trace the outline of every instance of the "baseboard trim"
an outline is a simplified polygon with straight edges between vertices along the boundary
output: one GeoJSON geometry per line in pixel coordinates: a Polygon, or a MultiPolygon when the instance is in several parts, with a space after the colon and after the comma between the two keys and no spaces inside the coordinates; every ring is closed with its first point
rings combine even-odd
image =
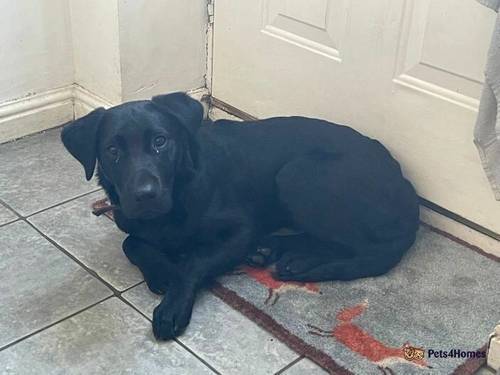
{"type": "MultiPolygon", "coordinates": [[[[73,83],[67,86],[9,101],[0,104],[0,143],[11,141],[28,135],[56,127],[80,117],[99,107],[107,108],[120,103],[113,103],[101,97],[77,84],[73,83]]],[[[188,91],[189,95],[201,101],[205,106],[208,95],[208,89],[204,87],[188,91]]],[[[208,106],[204,109],[209,111],[208,106]]]]}
{"type": "MultiPolygon", "coordinates": [[[[76,119],[81,117],[93,110],[100,107],[108,108],[115,105],[119,104],[121,103],[113,103],[91,92],[80,85],[74,84],[74,95],[73,93],[74,101],[74,118],[76,119]]],[[[207,97],[208,91],[205,87],[189,90],[187,94],[200,101],[204,104],[205,98],[207,97]]]]}
{"type": "Polygon", "coordinates": [[[222,110],[228,113],[245,121],[253,121],[259,119],[241,110],[222,101],[214,97],[210,97],[210,102],[211,106],[213,106],[222,110]]]}
{"type": "Polygon", "coordinates": [[[81,86],[77,84],[73,84],[74,115],[75,119],[79,118],[85,115],[91,111],[97,108],[102,107],[107,108],[120,103],[113,103],[93,93],[81,86]]]}
{"type": "Polygon", "coordinates": [[[490,237],[496,241],[500,241],[500,234],[497,233],[465,218],[436,204],[435,203],[424,198],[420,197],[421,205],[441,215],[446,217],[467,227],[486,236],[490,237]]]}
{"type": "Polygon", "coordinates": [[[94,109],[98,107],[108,107],[113,105],[113,104],[76,84],[72,84],[67,86],[24,97],[19,99],[8,101],[0,104],[0,143],[2,143],[20,138],[24,136],[57,127],[74,119],[82,116],[94,109]]]}
{"type": "Polygon", "coordinates": [[[8,141],[22,137],[26,135],[38,132],[60,125],[73,119],[73,90],[72,85],[64,87],[6,102],[0,104],[0,143],[8,141]]]}

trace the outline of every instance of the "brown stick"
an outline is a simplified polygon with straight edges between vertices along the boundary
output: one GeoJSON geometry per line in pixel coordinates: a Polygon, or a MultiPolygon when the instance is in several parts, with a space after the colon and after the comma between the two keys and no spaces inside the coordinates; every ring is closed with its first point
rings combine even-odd
{"type": "Polygon", "coordinates": [[[96,216],[100,216],[105,213],[118,208],[117,206],[113,205],[106,205],[108,206],[101,207],[97,207],[93,208],[92,213],[96,216]]]}

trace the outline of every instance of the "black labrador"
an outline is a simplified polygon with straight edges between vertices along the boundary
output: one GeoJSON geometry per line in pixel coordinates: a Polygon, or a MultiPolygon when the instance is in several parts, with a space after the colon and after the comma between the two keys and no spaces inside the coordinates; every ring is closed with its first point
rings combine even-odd
{"type": "Polygon", "coordinates": [[[418,198],[412,185],[403,177],[399,164],[382,144],[347,127],[316,119],[300,117],[282,117],[256,121],[238,122],[226,120],[204,121],[202,104],[183,93],[155,96],[150,100],[126,103],[107,110],[100,108],[66,126],[61,135],[66,148],[84,167],[87,180],[92,178],[96,164],[99,181],[114,206],[117,226],[129,235],[123,244],[124,253],[142,272],[149,288],[155,293],[167,295],[153,312],[153,332],[158,339],[172,339],[181,333],[189,323],[197,290],[215,278],[247,260],[262,267],[275,262],[275,278],[282,280],[308,281],[345,280],[381,275],[394,267],[414,242],[419,220],[418,198]],[[271,235],[282,226],[300,232],[290,236],[271,235]]]}

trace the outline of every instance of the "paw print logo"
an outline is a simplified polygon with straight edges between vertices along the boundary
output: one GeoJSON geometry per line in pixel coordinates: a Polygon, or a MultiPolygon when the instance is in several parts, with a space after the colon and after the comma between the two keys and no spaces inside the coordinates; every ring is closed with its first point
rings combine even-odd
{"type": "Polygon", "coordinates": [[[405,344],[403,348],[403,353],[406,360],[411,361],[420,361],[424,359],[425,353],[425,349],[416,347],[405,344]]]}

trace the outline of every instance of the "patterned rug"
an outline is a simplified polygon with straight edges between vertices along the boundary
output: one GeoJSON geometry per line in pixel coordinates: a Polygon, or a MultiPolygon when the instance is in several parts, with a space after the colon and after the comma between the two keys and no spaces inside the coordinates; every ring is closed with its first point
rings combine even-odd
{"type": "MultiPolygon", "coordinates": [[[[315,362],[332,374],[473,374],[485,361],[486,340],[500,318],[498,303],[500,299],[500,259],[435,228],[422,224],[415,244],[398,266],[386,275],[347,282],[300,283],[273,280],[271,270],[244,267],[230,275],[222,276],[212,290],[214,294],[276,336],[294,350],[315,362]]],[[[94,205],[94,211],[106,211],[106,202],[100,201],[94,205]]]]}

